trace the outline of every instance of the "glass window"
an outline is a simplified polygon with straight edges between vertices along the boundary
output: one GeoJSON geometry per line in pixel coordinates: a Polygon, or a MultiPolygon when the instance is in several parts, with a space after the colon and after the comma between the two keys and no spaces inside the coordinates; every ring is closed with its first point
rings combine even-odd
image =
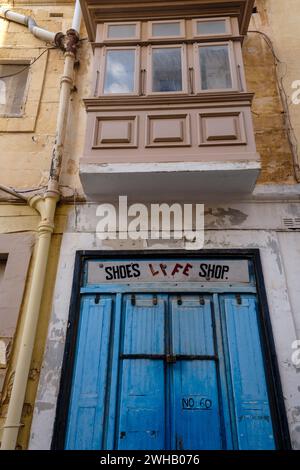
{"type": "Polygon", "coordinates": [[[152,26],[152,36],[155,37],[165,37],[180,36],[181,34],[181,26],[180,22],[170,22],[166,23],[153,23],[152,26]]]}
{"type": "Polygon", "coordinates": [[[198,21],[197,24],[197,35],[214,35],[227,34],[226,21],[224,20],[217,20],[213,21],[198,21]]]}
{"type": "Polygon", "coordinates": [[[136,37],[136,24],[122,24],[118,25],[108,25],[107,34],[107,35],[109,39],[134,38],[136,37]]]}
{"type": "Polygon", "coordinates": [[[133,93],[135,89],[135,59],[136,51],[133,49],[116,49],[107,51],[106,58],[106,65],[104,85],[104,94],[119,93],[133,93]]]}
{"type": "Polygon", "coordinates": [[[0,114],[9,115],[21,115],[24,101],[25,90],[26,86],[29,68],[24,64],[0,64],[0,114]]]}
{"type": "Polygon", "coordinates": [[[182,78],[182,49],[178,47],[168,48],[154,48],[152,51],[152,92],[175,92],[182,91],[183,87],[182,78]]]}
{"type": "Polygon", "coordinates": [[[202,90],[217,89],[228,89],[232,88],[232,81],[230,68],[229,51],[228,45],[213,45],[209,46],[200,46],[199,49],[200,71],[201,77],[201,86],[202,90]]]}

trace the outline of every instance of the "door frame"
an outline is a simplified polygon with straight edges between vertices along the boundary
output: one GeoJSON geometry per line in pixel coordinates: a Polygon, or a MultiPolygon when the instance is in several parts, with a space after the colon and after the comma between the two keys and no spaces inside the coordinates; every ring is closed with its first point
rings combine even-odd
{"type": "MultiPolygon", "coordinates": [[[[162,258],[169,259],[187,259],[191,258],[220,259],[247,259],[253,263],[259,309],[258,323],[261,339],[262,352],[265,368],[265,372],[276,446],[278,450],[291,449],[291,442],[277,358],[270,317],[259,249],[249,249],[245,250],[235,249],[224,250],[213,249],[200,251],[184,250],[151,250],[110,251],[92,250],[76,252],[74,272],[66,338],[58,398],[51,446],[52,450],[64,450],[72,381],[80,312],[80,304],[82,292],[84,267],[86,261],[94,260],[99,258],[108,260],[119,259],[158,259],[162,258]]],[[[235,292],[240,291],[236,287],[235,292]]],[[[211,293],[214,288],[210,288],[211,293]]]]}

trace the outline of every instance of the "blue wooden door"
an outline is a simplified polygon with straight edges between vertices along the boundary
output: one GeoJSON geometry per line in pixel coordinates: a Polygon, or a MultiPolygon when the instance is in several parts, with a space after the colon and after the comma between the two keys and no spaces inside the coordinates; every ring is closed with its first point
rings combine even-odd
{"type": "Polygon", "coordinates": [[[275,445],[258,322],[258,306],[256,296],[251,294],[198,295],[140,294],[101,295],[100,299],[93,295],[84,296],[82,300],[66,437],[66,449],[164,450],[274,449],[275,445]]]}
{"type": "Polygon", "coordinates": [[[167,296],[137,295],[134,299],[129,295],[124,297],[123,326],[123,342],[120,367],[120,373],[121,382],[119,403],[120,407],[119,429],[117,439],[117,449],[134,449],[161,450],[166,448],[166,408],[165,404],[166,394],[165,365],[164,357],[165,351],[165,325],[167,310],[167,296]]]}
{"type": "Polygon", "coordinates": [[[263,361],[261,343],[258,325],[258,304],[255,296],[245,294],[241,296],[229,295],[221,297],[222,317],[225,345],[227,352],[226,357],[229,387],[233,390],[230,399],[234,426],[235,448],[242,450],[270,450],[275,449],[275,443],[263,361]]]}
{"type": "Polygon", "coordinates": [[[94,450],[103,448],[103,434],[105,414],[105,406],[107,386],[107,375],[109,356],[110,333],[114,303],[114,296],[104,296],[99,299],[95,296],[85,296],[82,300],[77,342],[77,346],[71,397],[69,408],[69,415],[65,445],[66,449],[94,450]]]}
{"type": "Polygon", "coordinates": [[[220,387],[217,368],[218,357],[215,347],[211,296],[202,297],[196,296],[136,295],[133,303],[131,296],[126,296],[124,303],[124,324],[123,351],[121,355],[120,378],[121,376],[119,421],[117,449],[224,449],[222,433],[222,413],[220,407],[221,398],[219,394],[220,387]]]}
{"type": "Polygon", "coordinates": [[[214,338],[214,325],[211,296],[183,296],[171,296],[170,301],[171,347],[175,362],[170,369],[171,381],[171,395],[172,411],[171,415],[172,427],[172,448],[181,450],[194,449],[221,449],[225,447],[222,429],[222,422],[223,418],[221,408],[220,384],[218,374],[218,355],[214,338]]]}

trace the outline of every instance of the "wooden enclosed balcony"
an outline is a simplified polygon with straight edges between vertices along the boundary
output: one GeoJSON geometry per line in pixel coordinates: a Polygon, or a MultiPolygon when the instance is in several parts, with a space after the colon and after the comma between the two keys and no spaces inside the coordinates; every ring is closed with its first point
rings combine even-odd
{"type": "Polygon", "coordinates": [[[180,1],[127,2],[82,1],[84,15],[94,49],[93,96],[84,100],[87,113],[87,127],[85,149],[80,165],[80,176],[87,196],[103,198],[121,194],[132,196],[143,194],[144,198],[163,197],[194,196],[250,193],[253,189],[260,170],[260,161],[256,149],[251,114],[252,94],[247,93],[241,47],[253,6],[253,0],[180,1]]]}

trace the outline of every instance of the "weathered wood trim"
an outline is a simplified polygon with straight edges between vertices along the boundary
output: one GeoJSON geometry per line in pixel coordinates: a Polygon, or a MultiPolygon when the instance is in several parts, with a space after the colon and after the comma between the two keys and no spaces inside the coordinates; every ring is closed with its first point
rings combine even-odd
{"type": "Polygon", "coordinates": [[[223,93],[205,93],[197,95],[149,96],[141,96],[137,97],[129,96],[120,96],[116,97],[112,96],[98,98],[87,98],[83,100],[87,111],[95,111],[99,108],[105,107],[110,108],[119,107],[117,108],[132,106],[140,108],[147,106],[157,106],[161,108],[165,105],[184,105],[184,107],[188,107],[191,105],[196,105],[204,103],[214,104],[219,108],[222,103],[236,105],[237,102],[239,106],[245,105],[250,106],[254,97],[254,93],[221,92],[223,93]]]}

